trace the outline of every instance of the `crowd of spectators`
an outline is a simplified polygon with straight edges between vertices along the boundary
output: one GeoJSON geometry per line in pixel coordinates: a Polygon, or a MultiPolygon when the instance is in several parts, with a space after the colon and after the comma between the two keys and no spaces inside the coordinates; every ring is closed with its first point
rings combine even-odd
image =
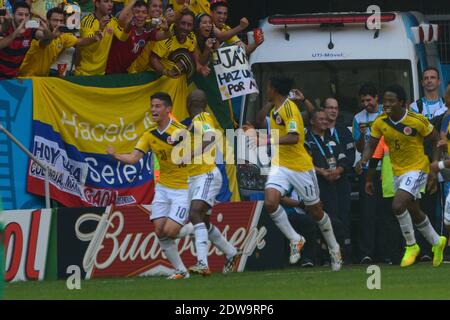
{"type": "Polygon", "coordinates": [[[249,22],[244,17],[234,29],[226,24],[228,16],[228,4],[226,0],[191,0],[172,0],[168,1],[156,0],[133,0],[118,2],[110,0],[93,0],[92,12],[84,12],[78,30],[66,27],[66,20],[69,14],[75,14],[73,6],[59,0],[26,0],[26,2],[6,2],[0,18],[0,79],[22,77],[60,75],[95,76],[107,74],[121,74],[153,71],[169,77],[176,78],[182,76],[183,72],[173,59],[175,52],[184,52],[190,61],[193,71],[205,76],[209,75],[213,50],[225,45],[240,45],[249,55],[265,40],[260,36],[257,41],[247,46],[236,36],[247,29],[249,22]],[[67,57],[64,62],[60,60],[62,56],[67,57]]]}
{"type": "MultiPolygon", "coordinates": [[[[191,55],[196,72],[203,76],[210,75],[213,50],[225,45],[239,45],[250,55],[264,40],[263,36],[250,44],[243,43],[237,35],[248,28],[249,22],[244,17],[236,27],[227,26],[228,6],[227,0],[118,0],[79,0],[83,14],[79,30],[67,29],[66,24],[68,3],[57,0],[32,0],[11,2],[4,0],[4,9],[0,16],[0,79],[37,76],[63,75],[91,76],[134,73],[152,71],[171,78],[179,78],[184,75],[172,57],[175,52],[183,50],[191,55]],[[39,23],[30,24],[31,19],[39,23]]],[[[404,245],[398,223],[391,211],[393,193],[392,170],[389,164],[389,151],[382,139],[374,156],[377,162],[375,171],[370,171],[367,166],[360,175],[356,175],[353,168],[356,154],[362,151],[370,136],[371,124],[383,111],[377,88],[371,83],[361,85],[358,95],[362,109],[354,118],[352,130],[338,124],[339,102],[333,97],[324,97],[319,109],[298,90],[294,90],[295,100],[301,101],[308,112],[304,122],[308,126],[305,142],[313,159],[324,209],[330,216],[347,263],[358,262],[368,264],[375,262],[398,263],[404,245]],[[357,215],[358,226],[354,229],[352,215],[352,182],[355,175],[359,184],[357,215]],[[351,230],[358,230],[354,236],[351,230]]],[[[320,254],[320,239],[316,224],[304,213],[301,200],[293,189],[282,201],[283,205],[291,210],[290,221],[308,240],[304,250],[303,266],[313,266],[324,262],[320,254]]],[[[423,72],[422,81],[424,96],[410,105],[410,110],[425,115],[440,131],[440,121],[450,105],[450,88],[445,98],[439,96],[440,76],[437,69],[429,68],[423,72]]],[[[448,185],[443,182],[434,194],[425,189],[421,203],[434,227],[439,231],[443,200],[448,192],[448,185]]],[[[431,248],[418,233],[417,238],[422,249],[420,261],[431,261],[431,248]]],[[[266,105],[257,116],[257,126],[264,128],[267,124],[266,117],[272,105],[266,105]]]]}

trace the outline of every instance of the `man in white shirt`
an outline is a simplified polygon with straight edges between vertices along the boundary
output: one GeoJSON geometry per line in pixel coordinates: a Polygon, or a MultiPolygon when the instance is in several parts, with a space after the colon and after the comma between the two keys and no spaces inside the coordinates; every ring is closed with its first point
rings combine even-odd
{"type": "Polygon", "coordinates": [[[433,118],[442,114],[447,111],[444,100],[439,94],[440,82],[440,76],[439,72],[436,68],[432,67],[427,67],[424,71],[422,75],[422,81],[421,83],[424,90],[424,97],[422,97],[416,101],[410,104],[410,110],[423,115],[428,118],[431,122],[433,118]]]}

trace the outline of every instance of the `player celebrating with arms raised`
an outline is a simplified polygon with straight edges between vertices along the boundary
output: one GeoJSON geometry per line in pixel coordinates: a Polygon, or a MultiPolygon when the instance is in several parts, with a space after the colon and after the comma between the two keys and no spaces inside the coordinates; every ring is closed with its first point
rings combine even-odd
{"type": "Polygon", "coordinates": [[[429,161],[424,152],[423,142],[424,138],[431,140],[433,148],[433,159],[439,159],[439,153],[437,146],[439,135],[426,117],[409,111],[405,107],[406,94],[403,88],[397,85],[392,85],[385,89],[383,96],[383,106],[385,114],[380,115],[373,124],[371,130],[371,136],[363,151],[362,159],[356,164],[356,170],[361,171],[363,165],[367,163],[372,156],[380,138],[384,136],[385,141],[389,147],[394,176],[394,185],[396,192],[392,205],[392,209],[399,222],[401,230],[406,241],[406,249],[401,264],[402,268],[412,265],[420,252],[420,248],[416,242],[413,226],[413,222],[424,237],[433,247],[433,266],[437,267],[442,263],[444,250],[447,239],[439,236],[433,228],[428,218],[419,206],[420,191],[426,186],[428,177],[428,188],[436,187],[436,175],[429,172],[429,161]]]}

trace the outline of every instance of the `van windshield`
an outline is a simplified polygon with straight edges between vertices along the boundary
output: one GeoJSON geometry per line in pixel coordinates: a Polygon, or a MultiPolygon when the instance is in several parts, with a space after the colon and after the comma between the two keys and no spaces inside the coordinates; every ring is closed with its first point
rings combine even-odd
{"type": "Polygon", "coordinates": [[[338,123],[351,127],[354,115],[362,109],[359,102],[358,91],[360,86],[366,82],[372,82],[381,92],[388,84],[399,84],[405,89],[408,99],[413,98],[413,91],[411,69],[411,64],[409,60],[342,60],[338,61],[323,61],[260,63],[251,66],[260,89],[260,94],[247,97],[243,122],[254,122],[257,113],[266,101],[266,88],[269,78],[276,74],[282,74],[295,79],[294,88],[300,89],[309,100],[314,102],[316,106],[320,106],[323,99],[329,96],[334,96],[339,100],[340,111],[338,123]]]}

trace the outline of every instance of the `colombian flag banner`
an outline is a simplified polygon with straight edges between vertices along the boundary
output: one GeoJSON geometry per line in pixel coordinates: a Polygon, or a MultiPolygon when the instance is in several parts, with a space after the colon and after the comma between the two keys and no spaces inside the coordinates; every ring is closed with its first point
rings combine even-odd
{"type": "MultiPolygon", "coordinates": [[[[72,207],[140,204],[148,204],[152,202],[154,191],[153,158],[149,153],[135,165],[125,165],[115,160],[105,152],[111,146],[119,153],[127,153],[132,151],[139,138],[152,123],[150,108],[150,96],[158,91],[167,92],[173,99],[173,115],[178,119],[187,119],[186,100],[189,91],[189,87],[185,78],[171,79],[164,77],[159,78],[153,74],[147,73],[134,76],[91,77],[47,78],[33,78],[33,111],[31,152],[42,162],[50,166],[50,186],[51,198],[66,206],[72,207]]],[[[44,172],[35,162],[30,160],[27,177],[27,192],[44,196],[44,172]]],[[[223,187],[229,195],[226,200],[239,200],[235,172],[226,168],[221,168],[228,179],[223,187]]]]}
{"type": "MultiPolygon", "coordinates": [[[[174,100],[174,114],[179,117],[186,117],[185,104],[187,93],[187,85],[165,78],[160,78],[148,83],[134,86],[108,88],[82,85],[56,78],[33,78],[33,128],[32,153],[40,160],[50,166],[51,197],[66,206],[105,206],[114,203],[118,205],[151,203],[153,196],[153,167],[152,158],[147,155],[136,165],[124,165],[115,160],[105,152],[110,145],[120,153],[131,152],[139,138],[151,124],[150,96],[157,91],[168,92],[174,100]]],[[[28,170],[27,190],[32,193],[44,195],[44,172],[35,162],[31,161],[28,170]]]]}

